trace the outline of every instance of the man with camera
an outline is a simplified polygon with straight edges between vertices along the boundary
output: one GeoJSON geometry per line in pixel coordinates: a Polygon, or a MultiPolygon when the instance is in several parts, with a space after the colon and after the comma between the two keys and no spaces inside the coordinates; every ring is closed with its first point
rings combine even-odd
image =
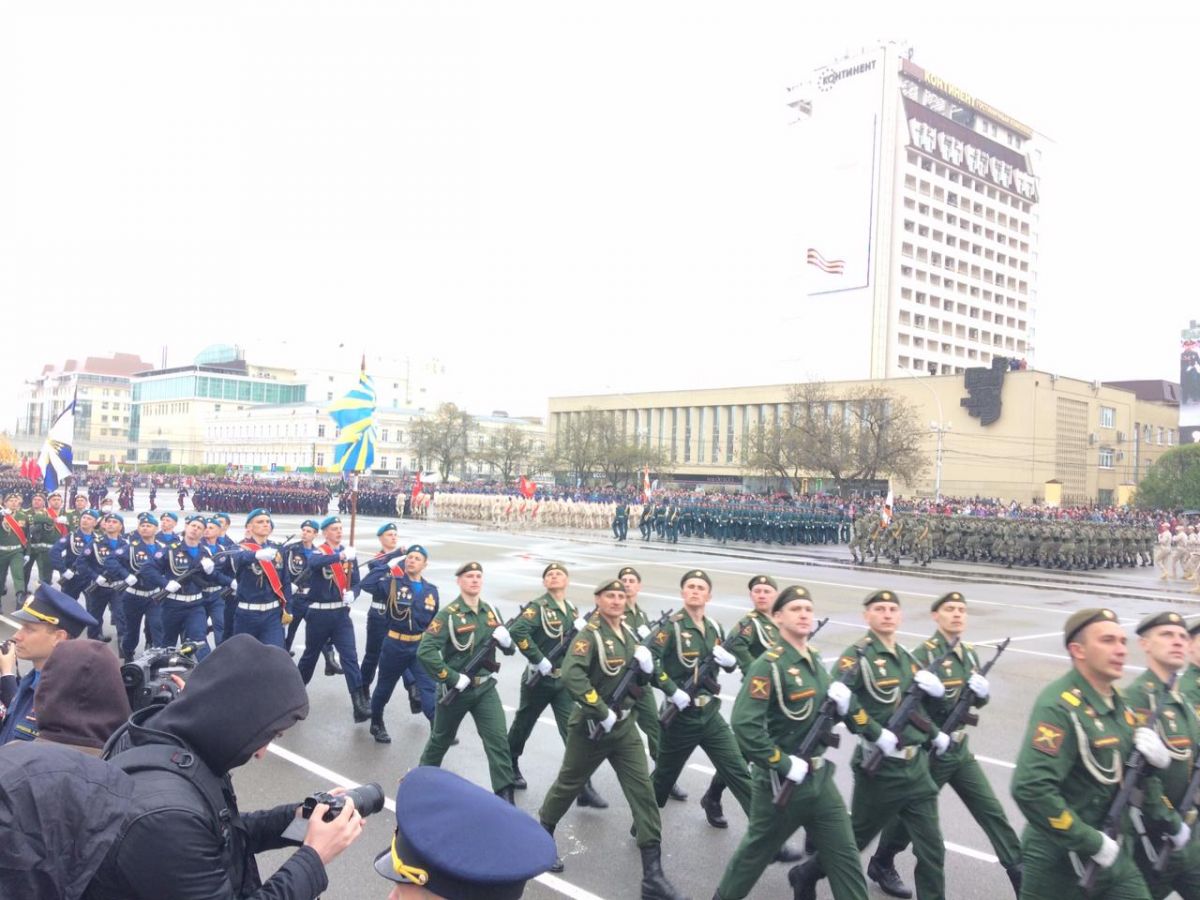
{"type": "Polygon", "coordinates": [[[337,816],[326,822],[327,802],[285,805],[240,815],[230,779],[231,770],[264,756],[271,741],[308,715],[309,705],[302,681],[285,650],[263,645],[249,635],[233,635],[197,666],[177,699],[162,706],[149,706],[134,713],[105,751],[112,764],[130,774],[134,783],[130,822],[108,852],[85,895],[88,900],[124,898],[190,900],[230,900],[234,898],[315,898],[329,887],[325,867],[361,834],[363,820],[348,797],[337,816]],[[303,812],[309,813],[299,849],[263,885],[254,858],[255,853],[294,845],[285,831],[303,812]]]}

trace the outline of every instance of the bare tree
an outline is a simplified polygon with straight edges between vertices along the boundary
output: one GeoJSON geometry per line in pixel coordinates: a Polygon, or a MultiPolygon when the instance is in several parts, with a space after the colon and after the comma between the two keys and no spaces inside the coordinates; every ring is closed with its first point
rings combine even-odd
{"type": "Polygon", "coordinates": [[[622,487],[631,482],[644,466],[659,472],[662,466],[662,454],[641,444],[623,431],[613,412],[590,408],[563,418],[546,468],[564,473],[581,482],[587,482],[598,476],[617,487],[622,487]]]}
{"type": "Polygon", "coordinates": [[[508,484],[529,465],[533,456],[534,440],[516,424],[508,424],[492,435],[485,447],[476,454],[477,460],[490,464],[502,482],[508,484]]]}
{"type": "Polygon", "coordinates": [[[437,469],[444,483],[456,468],[461,470],[468,458],[470,438],[476,427],[475,419],[452,403],[445,403],[440,406],[433,416],[425,417],[414,422],[410,430],[421,468],[432,463],[437,469]]]}

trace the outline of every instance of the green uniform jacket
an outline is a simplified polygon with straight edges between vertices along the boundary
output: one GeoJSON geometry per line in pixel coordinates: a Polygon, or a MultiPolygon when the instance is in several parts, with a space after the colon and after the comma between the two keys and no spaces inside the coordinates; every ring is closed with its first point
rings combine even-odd
{"type": "Polygon", "coordinates": [[[1177,680],[1176,691],[1190,702],[1196,714],[1200,717],[1200,667],[1190,662],[1177,680]]]}
{"type": "MultiPolygon", "coordinates": [[[[944,697],[939,699],[925,697],[924,704],[933,722],[940,728],[953,709],[970,675],[982,668],[973,645],[960,641],[953,656],[935,670],[946,690],[944,697]]],[[[914,649],[913,654],[922,666],[926,666],[946,653],[949,644],[941,632],[937,631],[933,636],[914,649]]],[[[960,751],[966,744],[965,728],[962,733],[951,735],[953,743],[946,756],[960,751]]],[[[973,707],[978,708],[985,706],[988,700],[976,698],[973,707]]]]}
{"type": "Polygon", "coordinates": [[[651,618],[640,605],[633,608],[629,609],[627,604],[627,610],[624,619],[624,623],[631,628],[638,637],[639,640],[644,640],[649,636],[650,630],[651,618]]]}
{"type": "MultiPolygon", "coordinates": [[[[24,546],[17,534],[9,525],[7,519],[0,513],[0,549],[7,550],[20,549],[24,546]]],[[[24,532],[27,542],[29,538],[30,525],[28,514],[22,510],[18,510],[11,515],[24,532]]]]}
{"type": "MultiPolygon", "coordinates": [[[[810,648],[803,654],[789,643],[781,642],[752,662],[748,668],[732,712],[731,725],[741,750],[747,759],[765,770],[773,770],[785,777],[791,766],[790,759],[816,720],[832,679],[818,653],[810,648]]],[[[866,721],[860,705],[852,698],[849,714],[844,721],[855,732],[861,731],[866,721]]],[[[823,744],[816,755],[824,753],[823,744]]]]}
{"type": "Polygon", "coordinates": [[[561,608],[547,592],[527,606],[522,614],[512,626],[510,632],[516,647],[535,666],[559,643],[565,630],[570,629],[579,612],[568,599],[564,598],[565,612],[561,608]]]}
{"type": "Polygon", "coordinates": [[[1169,750],[1172,760],[1168,768],[1160,772],[1163,791],[1176,809],[1183,801],[1192,770],[1197,744],[1200,740],[1200,724],[1193,704],[1177,690],[1165,695],[1165,684],[1148,668],[1130,686],[1126,693],[1128,702],[1133,708],[1139,724],[1144,724],[1153,711],[1161,705],[1162,710],[1156,725],[1156,731],[1169,750]]]}
{"type": "MultiPolygon", "coordinates": [[[[440,609],[422,635],[418,649],[418,659],[437,682],[454,686],[458,680],[461,668],[467,664],[477,648],[490,639],[493,631],[501,623],[492,608],[480,598],[477,610],[473,612],[460,595],[455,601],[440,609]]],[[[477,678],[490,673],[481,670],[477,678]]]]}
{"type": "MultiPolygon", "coordinates": [[[[911,652],[897,642],[894,652],[889,650],[873,632],[869,631],[858,643],[847,648],[839,659],[837,675],[849,667],[858,666],[859,672],[848,685],[861,705],[853,721],[861,733],[870,741],[876,740],[901,701],[921,666],[911,652]],[[857,646],[863,647],[863,657],[859,659],[856,653],[857,646]]],[[[911,724],[907,724],[897,736],[902,738],[905,745],[918,746],[927,744],[931,737],[911,724]]]]}
{"type": "MultiPolygon", "coordinates": [[[[1094,855],[1102,845],[1100,826],[1119,786],[1123,763],[1132,749],[1135,716],[1116,690],[1110,704],[1074,669],[1044,689],[1035,702],[1010,789],[1029,825],[1053,845],[1084,857],[1094,855]]],[[[1180,821],[1163,797],[1160,778],[1153,774],[1146,779],[1143,812],[1147,821],[1164,823],[1171,834],[1177,832],[1180,821]]],[[[1125,831],[1131,830],[1126,818],[1125,831]]]]}
{"type": "MultiPolygon", "coordinates": [[[[652,650],[655,660],[655,685],[669,697],[679,689],[686,689],[686,684],[693,676],[697,663],[708,655],[715,646],[723,642],[724,634],[719,624],[706,616],[704,620],[705,626],[703,631],[695,625],[686,612],[680,612],[671,616],[668,622],[653,639],[652,650]]],[[[702,690],[697,696],[705,695],[712,696],[708,691],[702,690]]]]}
{"type": "Polygon", "coordinates": [[[737,659],[740,670],[745,675],[753,661],[779,642],[779,630],[768,616],[761,614],[756,610],[750,612],[736,623],[725,645],[726,649],[737,659]]]}
{"type": "Polygon", "coordinates": [[[55,521],[55,517],[45,510],[35,512],[31,511],[24,512],[28,523],[27,530],[27,536],[31,544],[39,545],[46,550],[60,538],[55,521]]]}
{"type": "MultiPolygon", "coordinates": [[[[639,642],[634,632],[623,622],[616,631],[598,614],[589,619],[588,627],[577,635],[564,659],[561,678],[566,690],[579,705],[572,714],[572,722],[580,718],[599,722],[606,718],[610,710],[606,700],[616,687],[639,642]]],[[[618,717],[635,706],[636,698],[627,694],[617,712],[618,717]]]]}

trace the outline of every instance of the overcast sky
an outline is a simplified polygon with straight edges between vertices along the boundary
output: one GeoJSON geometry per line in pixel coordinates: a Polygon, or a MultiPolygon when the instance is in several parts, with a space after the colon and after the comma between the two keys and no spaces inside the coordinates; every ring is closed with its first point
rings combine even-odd
{"type": "Polygon", "coordinates": [[[7,335],[0,359],[0,426],[12,427],[19,384],[51,360],[121,350],[182,364],[207,344],[288,341],[287,355],[366,352],[440,358],[470,409],[541,415],[548,395],[797,380],[803,373],[804,330],[803,180],[784,90],[833,57],[891,38],[911,42],[915,61],[1050,137],[1043,166],[1037,367],[1085,378],[1178,378],[1178,331],[1200,313],[1190,273],[1197,247],[1194,102],[1196,24],[1174,4],[1143,2],[1107,15],[1098,4],[1001,3],[839,4],[847,13],[814,13],[814,3],[577,3],[215,2],[109,2],[0,4],[0,284],[7,335]]]}

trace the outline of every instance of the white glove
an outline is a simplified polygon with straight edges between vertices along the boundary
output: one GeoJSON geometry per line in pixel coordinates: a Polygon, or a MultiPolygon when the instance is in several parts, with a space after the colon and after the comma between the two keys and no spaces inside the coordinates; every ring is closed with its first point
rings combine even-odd
{"type": "Polygon", "coordinates": [[[29,562],[31,558],[29,555],[24,555],[23,558],[23,563],[29,563],[29,562]]]}
{"type": "Polygon", "coordinates": [[[617,721],[617,715],[610,709],[607,715],[599,724],[605,733],[610,733],[617,721]]]}
{"type": "Polygon", "coordinates": [[[990,686],[986,677],[975,671],[968,679],[968,686],[978,699],[985,699],[989,696],[990,690],[990,686]]]}
{"type": "Polygon", "coordinates": [[[692,699],[686,691],[677,688],[675,692],[669,698],[672,703],[681,711],[687,708],[691,703],[692,699]]]}
{"type": "Polygon", "coordinates": [[[264,562],[273,562],[276,555],[276,549],[264,547],[255,552],[254,556],[257,561],[264,562]]]}
{"type": "Polygon", "coordinates": [[[502,649],[509,649],[512,645],[512,639],[510,633],[504,625],[498,625],[493,630],[492,635],[502,649]]]}
{"type": "Polygon", "coordinates": [[[718,645],[713,648],[712,654],[715,662],[721,667],[727,669],[737,666],[737,661],[735,657],[721,645],[718,645]]]}
{"type": "Polygon", "coordinates": [[[461,693],[467,689],[470,685],[471,679],[464,674],[460,674],[454,688],[461,693]]]}
{"type": "Polygon", "coordinates": [[[1180,850],[1187,845],[1191,838],[1191,830],[1187,823],[1181,823],[1180,829],[1174,834],[1169,837],[1175,850],[1180,850]]]}
{"type": "Polygon", "coordinates": [[[642,645],[638,645],[635,649],[633,655],[643,673],[647,675],[652,674],[654,668],[653,659],[649,650],[642,645]]]}
{"type": "Polygon", "coordinates": [[[215,569],[215,565],[212,559],[208,557],[202,557],[200,561],[200,566],[205,575],[211,575],[215,569]]]}
{"type": "Polygon", "coordinates": [[[353,603],[355,599],[355,595],[353,590],[347,590],[343,592],[342,599],[342,603],[347,606],[353,603]]]}
{"type": "Polygon", "coordinates": [[[68,519],[64,516],[60,516],[55,519],[56,524],[60,524],[64,525],[68,524],[68,519]]]}
{"type": "Polygon", "coordinates": [[[95,578],[95,585],[99,587],[108,587],[109,583],[107,579],[102,575],[95,578]]]}
{"type": "Polygon", "coordinates": [[[53,570],[51,577],[51,583],[55,585],[59,584],[62,579],[62,574],[56,570],[53,570]]]}
{"type": "Polygon", "coordinates": [[[827,691],[827,696],[835,702],[837,707],[837,712],[840,718],[848,714],[852,694],[849,688],[844,684],[840,682],[832,682],[827,691]]]}
{"type": "Polygon", "coordinates": [[[228,586],[230,591],[236,593],[237,587],[237,580],[232,578],[228,586]]]}
{"type": "Polygon", "coordinates": [[[1102,841],[1101,848],[1091,857],[1099,866],[1104,869],[1110,868],[1117,860],[1119,853],[1119,846],[1115,840],[1106,834],[1101,833],[1102,841]]]}
{"type": "Polygon", "coordinates": [[[88,600],[86,594],[81,592],[77,598],[80,605],[86,607],[88,600]]]}
{"type": "Polygon", "coordinates": [[[547,658],[543,657],[535,666],[536,671],[540,673],[543,676],[549,676],[553,668],[552,663],[547,658]]]}
{"type": "Polygon", "coordinates": [[[136,575],[130,574],[124,580],[125,584],[132,587],[136,584],[138,580],[136,575]]]}
{"type": "Polygon", "coordinates": [[[936,675],[929,671],[925,670],[920,670],[915,674],[914,679],[922,691],[931,697],[936,699],[944,697],[945,692],[945,687],[941,680],[936,675]]]}
{"type": "Polygon", "coordinates": [[[944,732],[939,732],[932,741],[932,745],[936,756],[942,756],[949,748],[951,744],[951,739],[949,735],[944,732]]]}
{"type": "Polygon", "coordinates": [[[356,558],[356,549],[352,546],[344,547],[341,553],[342,559],[346,561],[354,561],[356,558]]]}
{"type": "Polygon", "coordinates": [[[62,579],[68,581],[69,581],[75,577],[75,573],[73,569],[67,567],[62,573],[62,579]]]}
{"type": "Polygon", "coordinates": [[[168,581],[165,586],[167,591],[170,593],[176,593],[180,591],[182,586],[178,581],[172,579],[168,581]]]}
{"type": "Polygon", "coordinates": [[[1148,727],[1140,727],[1135,730],[1134,739],[1135,747],[1150,764],[1156,768],[1163,769],[1170,765],[1170,756],[1167,749],[1157,734],[1148,727]]]}
{"type": "Polygon", "coordinates": [[[584,631],[587,627],[588,621],[582,616],[580,616],[574,620],[573,625],[574,629],[578,632],[584,631]]]}
{"type": "Polygon", "coordinates": [[[785,777],[791,781],[798,785],[802,783],[809,772],[810,766],[805,760],[795,756],[789,756],[790,763],[790,767],[785,777]]]}
{"type": "Polygon", "coordinates": [[[884,728],[875,743],[876,746],[886,754],[891,754],[895,752],[898,746],[898,738],[894,733],[884,728]]]}
{"type": "Polygon", "coordinates": [[[639,638],[643,640],[650,635],[650,630],[647,625],[643,624],[637,627],[636,633],[639,638]]]}

